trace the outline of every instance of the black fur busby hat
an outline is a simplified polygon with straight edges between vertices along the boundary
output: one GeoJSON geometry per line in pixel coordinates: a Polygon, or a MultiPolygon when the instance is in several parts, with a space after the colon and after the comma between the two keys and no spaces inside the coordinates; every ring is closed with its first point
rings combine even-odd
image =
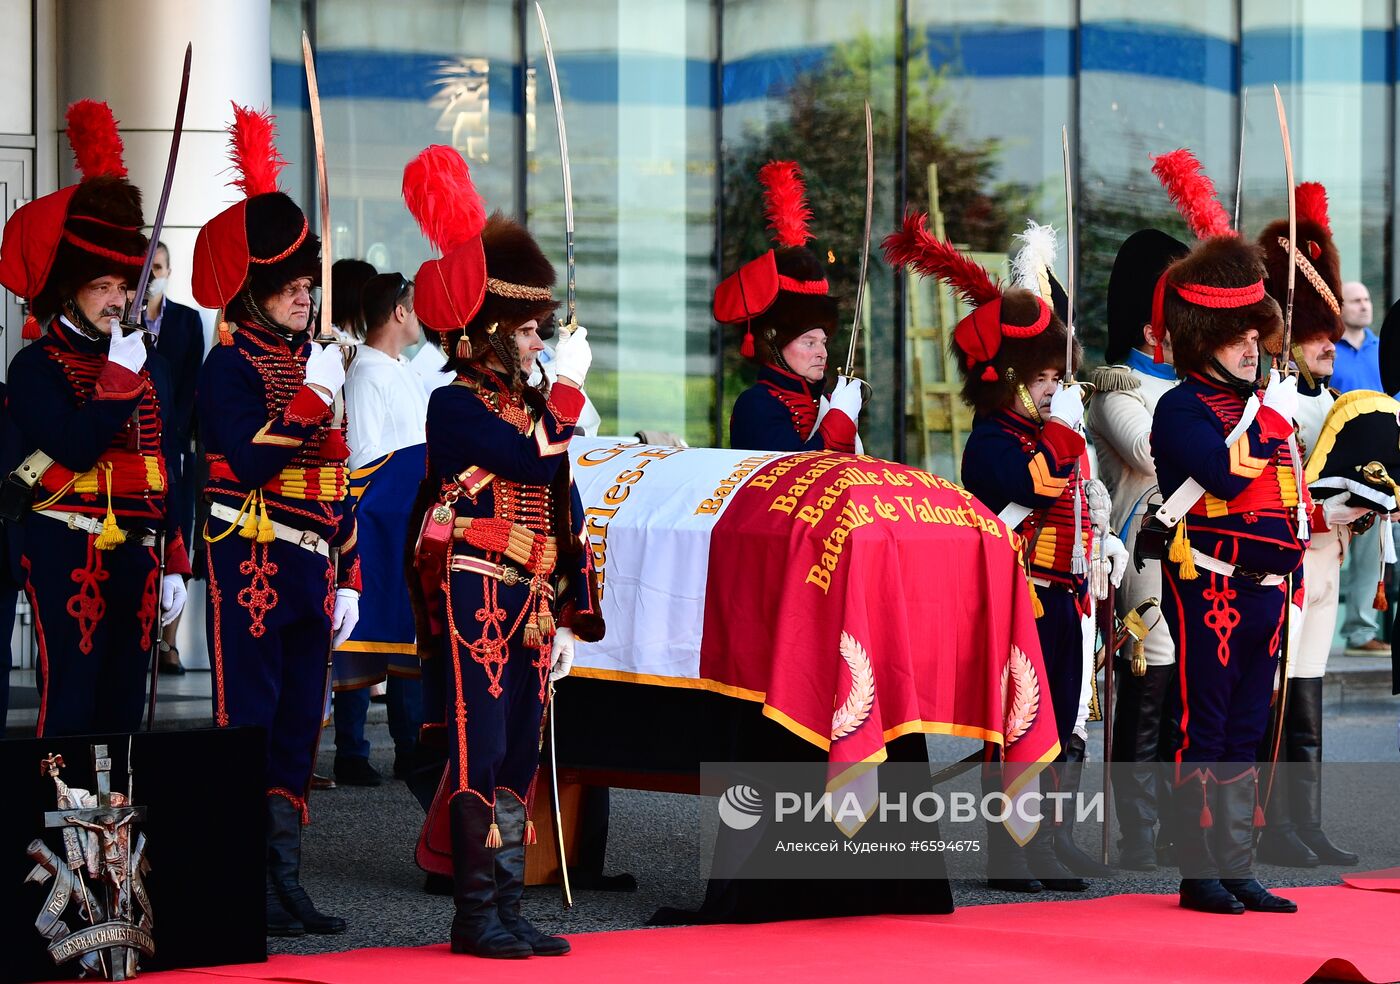
{"type": "Polygon", "coordinates": [[[1182,149],[1155,158],[1153,169],[1199,241],[1188,254],[1172,263],[1159,278],[1153,294],[1153,325],[1164,326],[1172,338],[1175,371],[1180,378],[1207,370],[1215,351],[1252,329],[1258,331],[1260,346],[1269,354],[1278,355],[1282,344],[1283,322],[1281,309],[1265,289],[1263,253],[1257,245],[1244,241],[1231,227],[1229,217],[1216,197],[1214,186],[1190,151],[1182,149]]]}
{"type": "Polygon", "coordinates": [[[812,329],[821,329],[829,338],[836,330],[838,315],[836,299],[831,296],[822,260],[806,245],[814,238],[808,225],[812,215],[806,201],[802,172],[793,161],[771,161],[760,169],[758,177],[764,188],[765,212],[777,246],[743,266],[716,286],[712,313],[720,323],[746,326],[740,353],[753,361],[778,363],[783,346],[812,329]]]}
{"type": "MultiPolygon", "coordinates": [[[[1295,189],[1296,220],[1295,285],[1293,302],[1292,341],[1298,343],[1325,336],[1335,342],[1341,338],[1345,328],[1340,317],[1341,276],[1339,255],[1331,234],[1326,190],[1319,182],[1304,182],[1295,189]]],[[[1264,286],[1281,307],[1287,303],[1288,263],[1288,220],[1284,218],[1270,223],[1261,233],[1258,241],[1263,253],[1267,274],[1264,286]]]]}

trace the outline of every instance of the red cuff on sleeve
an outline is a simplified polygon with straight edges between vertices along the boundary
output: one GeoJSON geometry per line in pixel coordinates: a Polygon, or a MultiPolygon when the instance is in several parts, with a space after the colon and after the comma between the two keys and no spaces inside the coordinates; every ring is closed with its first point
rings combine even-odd
{"type": "Polygon", "coordinates": [[[331,414],[331,406],[314,390],[304,384],[285,410],[284,417],[289,423],[306,426],[319,423],[331,414]]]}
{"type": "Polygon", "coordinates": [[[1293,425],[1279,413],[1268,407],[1261,407],[1256,416],[1256,421],[1260,427],[1260,437],[1266,441],[1286,439],[1294,430],[1293,425]]]}
{"type": "Polygon", "coordinates": [[[144,384],[142,377],[117,363],[108,361],[97,377],[95,389],[95,398],[103,400],[123,400],[137,397],[142,391],[144,384]]]}
{"type": "Polygon", "coordinates": [[[1082,434],[1056,420],[1052,419],[1044,426],[1041,437],[1056,459],[1055,464],[1061,467],[1078,459],[1085,449],[1085,439],[1082,434]]]}
{"type": "Polygon", "coordinates": [[[362,592],[363,588],[359,558],[357,556],[348,567],[342,566],[339,571],[337,582],[337,588],[347,588],[362,592]]]}
{"type": "Polygon", "coordinates": [[[824,416],[819,430],[826,450],[848,453],[854,453],[857,429],[855,423],[842,411],[831,409],[824,416]]]}
{"type": "Polygon", "coordinates": [[[585,404],[585,397],[581,388],[557,383],[549,389],[548,407],[551,413],[561,425],[573,425],[577,423],[585,404]]]}
{"type": "Polygon", "coordinates": [[[1330,528],[1325,520],[1324,503],[1318,502],[1314,502],[1311,509],[1309,519],[1309,526],[1312,531],[1317,532],[1328,530],[1330,528]]]}
{"type": "Polygon", "coordinates": [[[183,536],[178,530],[173,538],[168,539],[165,548],[165,573],[170,574],[177,574],[187,577],[192,576],[192,568],[183,536]]]}

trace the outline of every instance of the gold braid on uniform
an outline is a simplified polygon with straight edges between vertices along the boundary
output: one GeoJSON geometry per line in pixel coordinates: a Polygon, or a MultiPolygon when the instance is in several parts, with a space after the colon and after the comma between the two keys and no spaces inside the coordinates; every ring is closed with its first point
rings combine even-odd
{"type": "Polygon", "coordinates": [[[517,284],[495,278],[487,278],[487,290],[492,293],[505,298],[530,301],[553,301],[552,290],[548,287],[539,287],[517,284]]]}

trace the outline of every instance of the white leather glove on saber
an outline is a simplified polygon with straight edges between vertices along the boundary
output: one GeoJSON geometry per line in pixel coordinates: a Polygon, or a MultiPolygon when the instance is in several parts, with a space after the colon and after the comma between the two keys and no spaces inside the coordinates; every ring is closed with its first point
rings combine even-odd
{"type": "Polygon", "coordinates": [[[1120,587],[1129,561],[1129,554],[1123,542],[1114,534],[1110,533],[1105,536],[1103,542],[1103,554],[1110,564],[1110,582],[1114,588],[1120,587]]]}
{"type": "Polygon", "coordinates": [[[835,386],[829,398],[830,409],[844,414],[854,423],[858,423],[860,413],[863,406],[863,400],[860,380],[839,375],[835,386]]]}
{"type": "Polygon", "coordinates": [[[587,329],[580,325],[570,334],[561,336],[555,346],[553,365],[557,377],[570,380],[582,389],[593,358],[587,338],[587,329]]]}
{"type": "Polygon", "coordinates": [[[165,627],[172,623],[180,615],[187,600],[187,591],[183,575],[177,574],[167,574],[162,577],[161,590],[161,626],[165,627]]]}
{"type": "Polygon", "coordinates": [[[550,680],[556,681],[568,676],[574,659],[575,649],[575,636],[571,629],[561,627],[556,629],[552,648],[550,680]]]}
{"type": "Polygon", "coordinates": [[[332,621],[333,638],[332,648],[338,648],[349,638],[358,622],[360,593],[354,589],[340,588],[336,591],[333,610],[332,621]]]}
{"type": "Polygon", "coordinates": [[[1281,377],[1277,369],[1273,369],[1262,401],[1262,405],[1273,410],[1291,423],[1295,420],[1298,406],[1297,376],[1281,377]]]}
{"type": "Polygon", "coordinates": [[[1079,430],[1084,414],[1084,405],[1078,386],[1066,386],[1062,381],[1051,398],[1049,412],[1050,417],[1059,421],[1072,429],[1079,430]]]}
{"type": "Polygon", "coordinates": [[[135,374],[139,372],[147,360],[147,350],[142,333],[134,331],[124,337],[116,319],[111,319],[112,331],[109,339],[108,360],[122,366],[135,374]]]}
{"type": "Polygon", "coordinates": [[[340,347],[332,344],[322,346],[313,345],[307,359],[304,374],[304,382],[308,385],[318,388],[314,391],[329,405],[345,383],[345,369],[340,347]]]}

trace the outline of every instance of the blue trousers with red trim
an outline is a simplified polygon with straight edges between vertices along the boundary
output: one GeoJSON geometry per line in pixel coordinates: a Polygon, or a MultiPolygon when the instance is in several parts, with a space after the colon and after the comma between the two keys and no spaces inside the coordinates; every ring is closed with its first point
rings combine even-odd
{"type": "Polygon", "coordinates": [[[444,722],[449,744],[448,789],[473,791],[492,804],[498,789],[508,789],[525,802],[539,767],[542,716],[547,698],[550,644],[540,649],[523,645],[523,625],[538,601],[523,583],[509,587],[475,572],[451,572],[449,586],[450,619],[445,658],[424,661],[424,720],[444,722]],[[482,639],[497,641],[506,633],[510,633],[503,649],[489,643],[481,649],[482,639]],[[465,721],[459,721],[459,703],[465,721]]]}
{"type": "Polygon", "coordinates": [[[1083,674],[1082,629],[1075,592],[1061,585],[1039,586],[1035,589],[1045,612],[1036,621],[1061,750],[1062,759],[1078,715],[1083,674]]]}
{"type": "Polygon", "coordinates": [[[1279,656],[1288,583],[1268,587],[1199,569],[1199,578],[1181,581],[1177,564],[1164,562],[1162,608],[1176,647],[1181,709],[1178,763],[1253,763],[1268,722],[1273,683],[1279,656]]]}
{"type": "Polygon", "coordinates": [[[216,726],[258,726],[265,730],[267,741],[266,786],[302,804],[308,790],[323,719],[328,682],[333,601],[332,571],[329,559],[282,540],[261,545],[234,534],[208,546],[208,584],[206,630],[214,678],[213,701],[216,726]]]}
{"type": "Polygon", "coordinates": [[[36,733],[38,737],[137,731],[141,728],[159,593],[156,547],[140,545],[138,533],[111,550],[96,550],[94,535],[74,530],[51,518],[35,515],[26,518],[22,565],[27,573],[26,593],[33,608],[39,653],[37,679],[40,701],[36,733]]]}

